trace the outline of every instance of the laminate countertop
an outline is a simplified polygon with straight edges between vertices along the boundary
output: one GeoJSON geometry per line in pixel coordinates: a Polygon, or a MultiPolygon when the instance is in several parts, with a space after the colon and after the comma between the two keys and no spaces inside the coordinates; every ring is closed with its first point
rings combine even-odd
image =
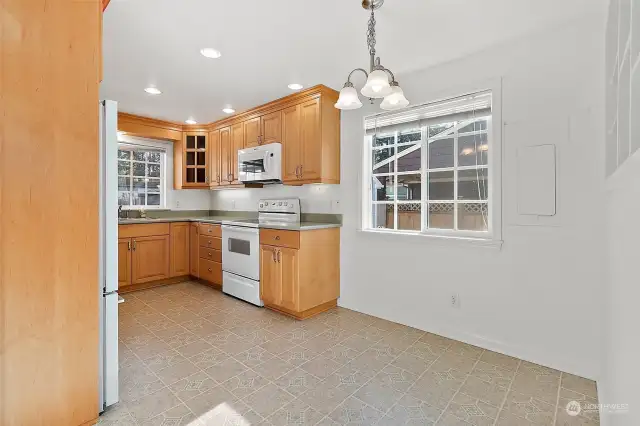
{"type": "MultiPolygon", "coordinates": [[[[227,223],[236,221],[241,223],[247,217],[219,216],[207,216],[203,217],[180,217],[158,218],[145,218],[123,219],[119,219],[119,225],[158,223],[181,222],[197,222],[217,224],[227,223]]],[[[331,228],[341,227],[341,223],[315,222],[304,221],[296,224],[259,224],[257,228],[268,229],[275,229],[301,231],[308,230],[331,228]]]]}

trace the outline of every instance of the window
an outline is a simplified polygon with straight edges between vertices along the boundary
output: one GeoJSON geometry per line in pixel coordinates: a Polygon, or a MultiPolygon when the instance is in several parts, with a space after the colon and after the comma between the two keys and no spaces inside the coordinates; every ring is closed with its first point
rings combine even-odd
{"type": "Polygon", "coordinates": [[[492,204],[491,172],[492,163],[492,119],[491,92],[482,92],[404,110],[365,118],[365,165],[364,229],[377,229],[404,232],[487,238],[491,236],[492,204]]]}
{"type": "Polygon", "coordinates": [[[118,205],[134,208],[163,208],[165,195],[164,165],[166,152],[159,149],[120,144],[118,152],[118,205]]]}

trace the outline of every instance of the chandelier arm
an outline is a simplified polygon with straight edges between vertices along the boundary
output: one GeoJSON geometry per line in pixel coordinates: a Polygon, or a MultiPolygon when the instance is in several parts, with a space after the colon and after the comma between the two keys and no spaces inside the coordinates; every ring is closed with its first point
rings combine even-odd
{"type": "Polygon", "coordinates": [[[368,78],[368,74],[367,71],[362,68],[356,68],[350,72],[348,76],[347,83],[351,83],[350,79],[351,79],[352,74],[357,71],[361,71],[365,74],[366,78],[368,78]]]}

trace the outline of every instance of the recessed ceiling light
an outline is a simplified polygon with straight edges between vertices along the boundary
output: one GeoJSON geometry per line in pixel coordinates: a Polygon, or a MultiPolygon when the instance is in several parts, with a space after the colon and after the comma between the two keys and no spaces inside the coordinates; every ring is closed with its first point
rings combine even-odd
{"type": "Polygon", "coordinates": [[[231,114],[235,112],[236,111],[232,108],[225,108],[222,110],[224,113],[231,114]]]}
{"type": "Polygon", "coordinates": [[[154,87],[149,87],[144,89],[145,91],[146,92],[153,95],[158,95],[162,93],[160,90],[154,87]]]}
{"type": "Polygon", "coordinates": [[[292,90],[299,90],[303,88],[303,85],[298,83],[293,83],[288,85],[288,88],[292,90]]]}
{"type": "Polygon", "coordinates": [[[215,49],[211,48],[202,48],[200,52],[202,55],[208,58],[214,58],[212,59],[220,58],[221,56],[221,52],[215,49]]]}
{"type": "Polygon", "coordinates": [[[184,122],[187,124],[193,125],[198,123],[194,120],[192,119],[188,119],[184,122]]]}

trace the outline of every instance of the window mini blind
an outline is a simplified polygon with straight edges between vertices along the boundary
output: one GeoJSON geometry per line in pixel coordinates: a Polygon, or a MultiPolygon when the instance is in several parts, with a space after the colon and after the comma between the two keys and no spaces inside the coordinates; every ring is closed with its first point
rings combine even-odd
{"type": "Polygon", "coordinates": [[[483,117],[491,115],[491,108],[492,96],[490,90],[466,95],[450,99],[430,103],[390,113],[384,113],[366,117],[364,122],[366,134],[369,135],[409,130],[431,125],[483,117]]]}

